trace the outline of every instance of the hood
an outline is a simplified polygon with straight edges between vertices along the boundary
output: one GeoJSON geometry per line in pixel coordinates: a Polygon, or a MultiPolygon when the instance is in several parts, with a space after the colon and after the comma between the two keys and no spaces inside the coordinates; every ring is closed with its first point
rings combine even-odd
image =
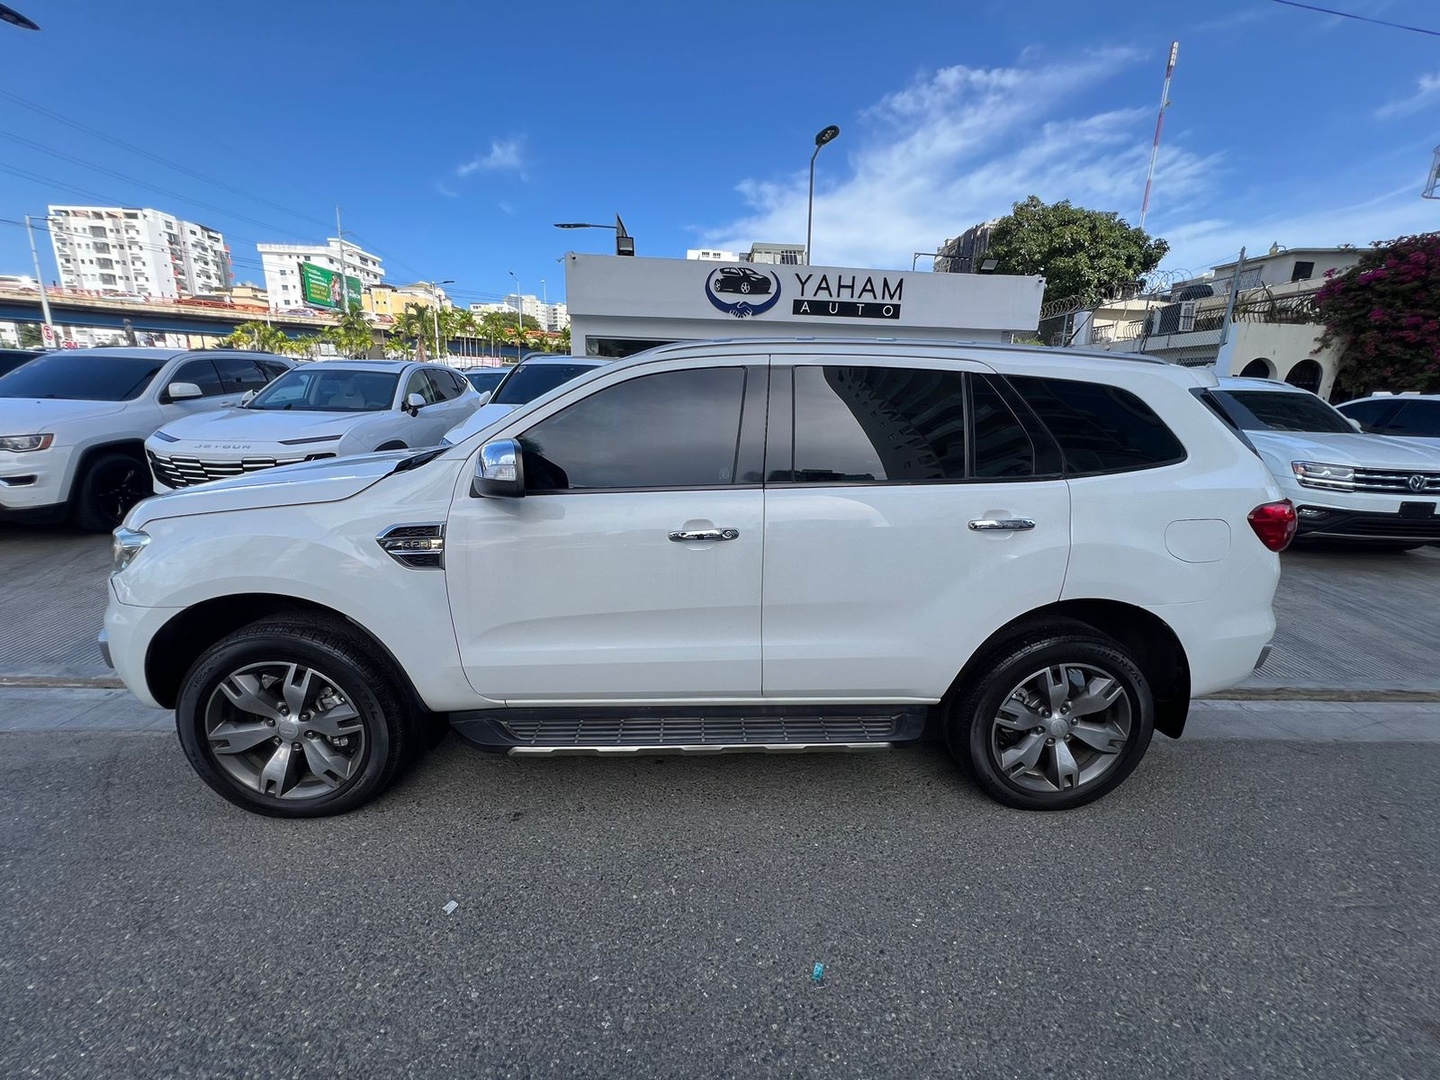
{"type": "MultiPolygon", "coordinates": [[[[246,450],[279,442],[330,437],[338,439],[362,421],[375,417],[376,412],[305,412],[232,408],[188,416],[165,424],[160,430],[192,449],[202,449],[208,444],[218,444],[214,448],[246,450]]],[[[164,443],[171,447],[179,444],[164,443]]]]}
{"type": "Polygon", "coordinates": [[[1417,440],[1360,433],[1308,433],[1247,430],[1246,434],[1260,451],[1281,461],[1288,473],[1290,462],[1299,460],[1371,468],[1390,468],[1416,471],[1440,470],[1440,450],[1417,440]]]}
{"type": "Polygon", "coordinates": [[[95,418],[121,412],[130,402],[116,402],[55,399],[0,398],[0,435],[19,435],[49,432],[56,434],[58,443],[64,444],[75,441],[68,434],[54,431],[57,427],[75,425],[95,418]]]}
{"type": "Polygon", "coordinates": [[[131,511],[127,525],[140,529],[147,521],[237,510],[334,502],[354,496],[397,470],[402,463],[432,456],[434,451],[395,450],[386,452],[335,458],[267,469],[254,473],[210,482],[191,488],[181,489],[144,500],[131,511]]]}
{"type": "Polygon", "coordinates": [[[447,443],[453,445],[461,442],[485,428],[497,422],[521,406],[516,405],[495,403],[489,403],[479,408],[464,421],[446,432],[444,438],[447,443]]]}

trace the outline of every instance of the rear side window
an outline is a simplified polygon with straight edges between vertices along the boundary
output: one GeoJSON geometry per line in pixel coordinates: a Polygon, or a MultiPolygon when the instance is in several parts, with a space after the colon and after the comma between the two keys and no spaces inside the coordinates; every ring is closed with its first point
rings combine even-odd
{"type": "Polygon", "coordinates": [[[1007,379],[1041,419],[1060,446],[1064,456],[1067,475],[1078,476],[1127,471],[1157,467],[1185,460],[1185,448],[1157,415],[1140,398],[1126,390],[1105,384],[1070,380],[1012,376],[1007,379]]]}
{"type": "Polygon", "coordinates": [[[1384,429],[1387,434],[1434,438],[1440,436],[1440,401],[1406,401],[1401,406],[1396,415],[1389,420],[1384,429]]]}
{"type": "Polygon", "coordinates": [[[885,367],[806,366],[794,368],[794,446],[792,467],[773,469],[769,478],[775,482],[820,483],[863,483],[962,480],[966,477],[965,381],[962,372],[885,367]]]}

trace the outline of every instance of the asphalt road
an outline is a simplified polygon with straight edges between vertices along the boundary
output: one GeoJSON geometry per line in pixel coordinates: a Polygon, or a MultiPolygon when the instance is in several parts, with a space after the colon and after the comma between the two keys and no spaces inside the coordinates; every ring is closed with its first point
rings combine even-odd
{"type": "Polygon", "coordinates": [[[815,1077],[1440,1077],[1440,743],[1157,742],[1139,772],[1099,805],[1062,815],[1024,815],[987,802],[932,747],[868,756],[518,761],[481,755],[450,740],[380,802],[345,818],[298,824],[253,817],[222,802],[193,778],[171,734],[0,735],[0,1077],[815,1077]]]}

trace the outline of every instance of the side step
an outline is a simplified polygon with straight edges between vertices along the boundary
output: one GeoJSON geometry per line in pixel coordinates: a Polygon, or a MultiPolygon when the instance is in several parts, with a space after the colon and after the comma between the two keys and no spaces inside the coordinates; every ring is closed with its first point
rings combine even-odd
{"type": "Polygon", "coordinates": [[[519,754],[621,754],[848,751],[886,748],[920,738],[928,709],[924,706],[853,707],[802,711],[792,707],[662,707],[642,708],[531,709],[519,708],[452,713],[449,720],[460,736],[487,749],[519,754]]]}

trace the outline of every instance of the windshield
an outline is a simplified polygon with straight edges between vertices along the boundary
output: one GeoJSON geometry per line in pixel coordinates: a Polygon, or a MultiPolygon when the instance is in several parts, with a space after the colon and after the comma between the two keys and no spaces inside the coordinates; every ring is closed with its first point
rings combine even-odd
{"type": "Polygon", "coordinates": [[[164,365],[169,356],[61,351],[46,354],[28,362],[0,377],[0,398],[31,398],[119,402],[135,399],[143,392],[164,365]]]}
{"type": "Polygon", "coordinates": [[[1257,391],[1215,391],[1213,395],[1224,404],[1237,424],[1244,430],[1253,431],[1270,430],[1315,433],[1355,433],[1355,428],[1337,411],[1311,394],[1303,392],[1257,391]]]}
{"type": "Polygon", "coordinates": [[[539,364],[527,365],[522,363],[511,371],[495,392],[492,402],[500,404],[517,405],[525,404],[570,380],[593,369],[597,365],[584,363],[566,364],[539,364]]]}
{"type": "Polygon", "coordinates": [[[467,372],[462,373],[469,382],[477,391],[482,392],[489,390],[494,390],[509,372],[508,369],[498,368],[487,370],[467,372]]]}
{"type": "Polygon", "coordinates": [[[395,372],[310,367],[292,370],[278,378],[256,396],[246,407],[253,410],[339,412],[359,412],[384,411],[392,407],[399,375],[395,372]]]}

